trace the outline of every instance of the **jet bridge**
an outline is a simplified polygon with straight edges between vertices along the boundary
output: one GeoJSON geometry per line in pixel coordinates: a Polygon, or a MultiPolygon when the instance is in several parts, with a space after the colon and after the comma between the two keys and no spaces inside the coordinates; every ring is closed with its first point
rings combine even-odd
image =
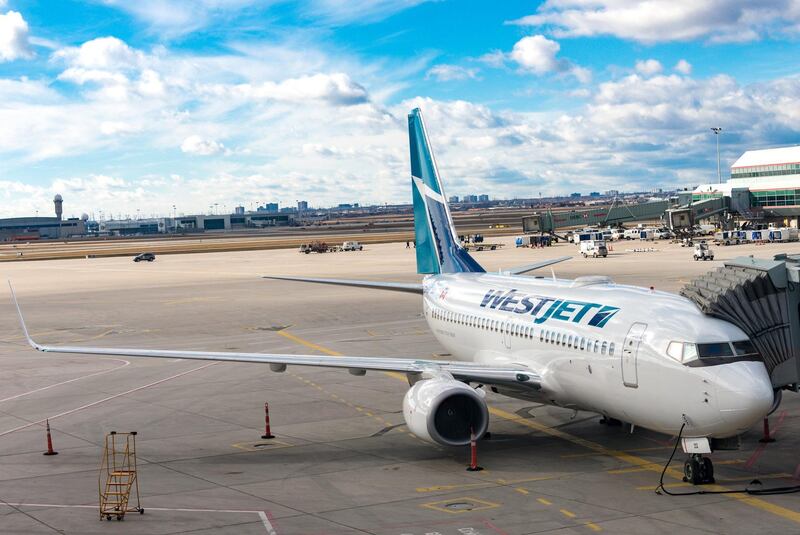
{"type": "Polygon", "coordinates": [[[671,201],[653,201],[636,204],[619,204],[615,203],[609,207],[601,207],[589,209],[565,211],[547,211],[522,218],[523,231],[527,233],[550,233],[563,228],[579,226],[606,225],[619,224],[625,222],[658,220],[671,205],[671,201]]]}
{"type": "Polygon", "coordinates": [[[667,209],[665,212],[665,219],[669,228],[674,231],[678,230],[691,228],[694,224],[700,221],[725,212],[730,209],[730,200],[726,197],[718,197],[691,203],[674,208],[667,209]]]}
{"type": "Polygon", "coordinates": [[[693,281],[680,291],[681,295],[693,300],[704,313],[733,323],[745,332],[764,358],[774,387],[798,391],[800,384],[800,255],[789,255],[781,254],[770,260],[742,257],[726,262],[724,266],[708,273],[693,281]]]}

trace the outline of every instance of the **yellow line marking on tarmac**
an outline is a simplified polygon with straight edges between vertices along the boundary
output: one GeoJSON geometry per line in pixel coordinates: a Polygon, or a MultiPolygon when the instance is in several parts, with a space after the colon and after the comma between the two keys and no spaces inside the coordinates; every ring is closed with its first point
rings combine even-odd
{"type": "Polygon", "coordinates": [[[440,485],[428,487],[419,487],[414,490],[419,493],[423,493],[443,491],[471,488],[479,487],[489,485],[492,483],[488,481],[486,482],[466,484],[440,485]]]}
{"type": "Polygon", "coordinates": [[[523,488],[518,487],[514,489],[517,492],[524,495],[528,495],[529,493],[529,491],[523,488]]]}
{"type": "MultiPolygon", "coordinates": [[[[613,474],[622,474],[639,472],[648,471],[654,471],[654,467],[648,467],[643,466],[639,467],[634,467],[622,469],[610,470],[606,473],[613,474]]],[[[713,464],[718,465],[726,465],[743,464],[746,462],[743,460],[737,459],[735,460],[729,460],[717,461],[713,464]]],[[[659,471],[663,468],[663,464],[655,463],[651,463],[659,471]]]]}
{"type": "MultiPolygon", "coordinates": [[[[488,412],[497,417],[530,428],[553,437],[562,439],[600,454],[612,457],[631,465],[644,468],[648,471],[660,473],[663,467],[659,467],[654,463],[643,458],[624,451],[609,449],[599,444],[570,434],[559,429],[552,428],[501,409],[494,407],[490,407],[488,412]]],[[[800,512],[776,505],[760,498],[736,494],[726,494],[725,496],[764,511],[800,524],[800,512]]],[[[342,354],[335,351],[307,341],[283,330],[276,333],[305,346],[332,356],[341,356],[342,354]]],[[[683,476],[682,472],[673,468],[668,468],[665,473],[674,479],[682,480],[683,476]]],[[[405,375],[397,372],[382,372],[401,381],[407,382],[405,375]]],[[[721,490],[731,490],[717,485],[721,490]]],[[[412,436],[417,437],[412,433],[408,433],[412,436]]]]}
{"type": "MultiPolygon", "coordinates": [[[[673,446],[657,446],[659,447],[636,448],[634,449],[620,450],[626,453],[636,453],[652,451],[665,450],[671,450],[673,446]]],[[[575,458],[579,458],[605,455],[604,453],[594,452],[589,452],[587,453],[581,453],[573,454],[561,455],[561,458],[566,459],[575,458]]]]}
{"type": "Polygon", "coordinates": [[[552,502],[544,498],[537,498],[537,501],[544,505],[548,506],[552,505],[552,502]]]}
{"type": "Polygon", "coordinates": [[[496,482],[502,485],[515,485],[525,483],[540,481],[554,479],[559,476],[552,475],[548,476],[538,476],[532,477],[513,480],[497,479],[496,482]]]}
{"type": "Polygon", "coordinates": [[[559,510],[563,515],[569,518],[575,518],[577,515],[574,513],[568,510],[562,508],[562,509],[559,510]]]}
{"type": "MultiPolygon", "coordinates": [[[[775,473],[755,476],[757,475],[752,474],[745,476],[734,477],[722,479],[717,479],[718,482],[725,483],[733,483],[752,480],[756,478],[760,480],[781,479],[793,478],[793,474],[785,473],[775,473]]],[[[691,483],[683,482],[665,484],[664,487],[671,488],[688,487],[692,487],[691,483]]],[[[646,491],[653,491],[656,487],[651,485],[647,486],[637,486],[635,490],[646,491]]]]}
{"type": "Polygon", "coordinates": [[[584,524],[592,530],[596,532],[602,531],[602,528],[598,525],[594,523],[590,522],[587,522],[589,523],[584,524]]]}

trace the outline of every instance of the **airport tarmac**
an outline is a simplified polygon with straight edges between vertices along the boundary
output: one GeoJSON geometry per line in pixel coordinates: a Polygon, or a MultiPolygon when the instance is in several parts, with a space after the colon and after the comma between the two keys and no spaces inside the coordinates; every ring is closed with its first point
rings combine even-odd
{"type": "MultiPolygon", "coordinates": [[[[480,472],[465,472],[468,450],[437,447],[410,436],[402,421],[401,402],[407,387],[402,377],[375,372],[356,378],[345,371],[291,367],[281,375],[265,365],[52,355],[33,352],[23,341],[6,289],[2,291],[0,320],[0,534],[323,534],[440,535],[640,533],[800,533],[800,501],[797,494],[755,497],[738,494],[671,497],[653,493],[674,441],[645,430],[600,425],[598,416],[507,399],[490,393],[492,439],[479,442],[480,472]],[[97,480],[105,432],[138,431],[139,479],[145,515],[131,514],[122,522],[99,520],[97,480]],[[49,418],[57,456],[45,456],[44,419],[49,418]],[[274,440],[263,440],[263,403],[269,402],[274,440]]],[[[153,263],[135,264],[125,257],[25,262],[2,265],[3,277],[12,279],[32,333],[41,343],[389,356],[427,358],[443,351],[423,323],[419,296],[259,279],[264,274],[416,281],[413,249],[397,243],[370,245],[362,252],[301,255],[295,249],[161,256],[153,263]]],[[[575,258],[552,267],[558,277],[605,274],[620,282],[673,291],[723,261],[743,254],[766,258],[780,252],[800,253],[800,243],[715,247],[716,262],[693,262],[690,249],[667,243],[614,242],[608,259],[581,259],[574,245],[562,244],[546,249],[514,249],[508,237],[506,249],[473,253],[489,271],[571,253],[575,258]]],[[[760,427],[745,434],[741,451],[714,454],[718,489],[740,489],[757,477],[767,487],[800,484],[800,395],[789,393],[770,421],[777,443],[759,444],[760,427]]],[[[680,452],[666,476],[667,487],[676,493],[691,490],[679,477],[684,456],[680,452]]]]}

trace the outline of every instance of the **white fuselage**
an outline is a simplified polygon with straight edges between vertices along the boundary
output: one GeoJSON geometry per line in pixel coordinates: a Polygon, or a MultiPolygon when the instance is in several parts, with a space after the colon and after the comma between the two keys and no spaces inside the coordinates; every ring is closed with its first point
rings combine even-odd
{"type": "Polygon", "coordinates": [[[746,334],[733,324],[703,314],[691,300],[672,294],[616,284],[603,277],[584,277],[573,281],[479,273],[431,275],[424,279],[424,313],[433,333],[455,359],[486,364],[524,366],[542,377],[541,390],[496,390],[503,394],[564,407],[591,411],[660,432],[676,435],[685,420],[684,436],[722,438],[742,433],[766,415],[774,400],[771,383],[763,361],[739,360],[708,365],[698,360],[690,366],[668,355],[669,342],[703,344],[747,340],[746,334]]]}

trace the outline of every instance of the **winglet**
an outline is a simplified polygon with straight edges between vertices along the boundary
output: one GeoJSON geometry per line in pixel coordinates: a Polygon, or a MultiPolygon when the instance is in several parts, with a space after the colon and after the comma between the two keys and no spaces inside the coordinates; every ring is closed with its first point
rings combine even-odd
{"type": "Polygon", "coordinates": [[[571,256],[563,256],[555,258],[543,260],[536,263],[531,264],[514,268],[507,271],[505,273],[513,275],[519,275],[551,265],[557,263],[562,262],[568,260],[572,258],[571,256]]]}
{"type": "Polygon", "coordinates": [[[9,287],[14,305],[15,305],[22,330],[27,341],[35,350],[43,351],[43,348],[33,340],[30,336],[24,320],[23,316],[12,285],[10,280],[8,280],[9,287]]]}

